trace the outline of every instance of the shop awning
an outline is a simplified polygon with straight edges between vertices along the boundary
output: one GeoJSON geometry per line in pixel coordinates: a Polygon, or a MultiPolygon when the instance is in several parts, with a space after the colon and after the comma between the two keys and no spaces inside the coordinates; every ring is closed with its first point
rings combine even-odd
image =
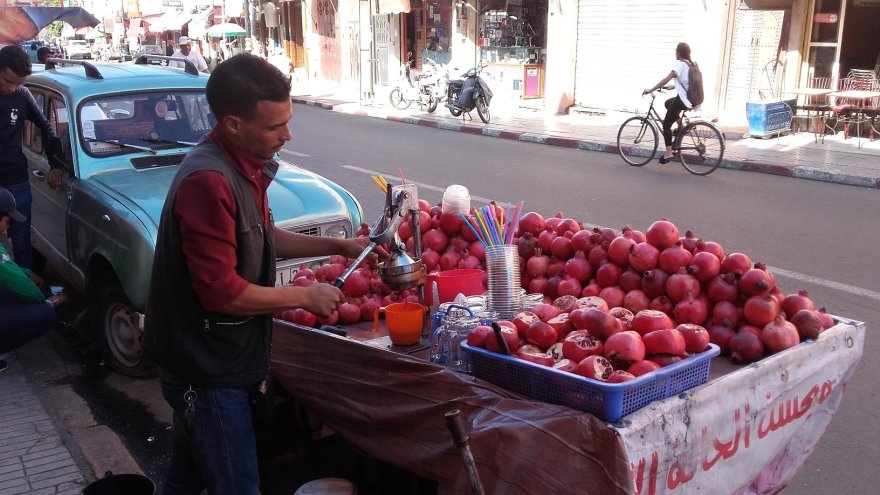
{"type": "Polygon", "coordinates": [[[379,14],[391,14],[408,13],[411,11],[410,0],[378,0],[379,6],[379,14]]]}
{"type": "Polygon", "coordinates": [[[190,38],[202,38],[206,35],[208,19],[213,13],[213,8],[208,8],[203,11],[193,15],[192,19],[189,24],[189,29],[188,34],[190,38]]]}
{"type": "Polygon", "coordinates": [[[166,31],[180,31],[184,25],[188,23],[192,18],[192,14],[175,10],[167,12],[160,17],[150,22],[148,22],[150,26],[149,31],[156,33],[166,31]]]}

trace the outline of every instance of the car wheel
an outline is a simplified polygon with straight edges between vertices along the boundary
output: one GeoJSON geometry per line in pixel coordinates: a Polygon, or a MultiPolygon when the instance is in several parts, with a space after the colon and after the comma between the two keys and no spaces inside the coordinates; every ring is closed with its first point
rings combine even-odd
{"type": "Polygon", "coordinates": [[[124,375],[139,378],[150,378],[157,375],[157,367],[147,356],[143,347],[143,333],[136,320],[138,315],[122,289],[119,285],[112,285],[102,289],[90,308],[93,328],[96,334],[98,345],[106,363],[114,370],[124,375]]]}

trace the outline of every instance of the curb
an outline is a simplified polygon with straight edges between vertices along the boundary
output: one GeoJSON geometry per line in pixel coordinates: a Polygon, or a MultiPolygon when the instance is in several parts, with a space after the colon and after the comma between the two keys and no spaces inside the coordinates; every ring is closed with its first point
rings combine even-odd
{"type": "MultiPolygon", "coordinates": [[[[365,110],[352,102],[328,103],[292,95],[291,102],[351,115],[378,118],[396,122],[418,125],[440,129],[531,143],[618,154],[617,146],[602,142],[559,137],[546,134],[507,131],[500,129],[465,123],[456,123],[412,116],[391,115],[386,112],[365,110]]],[[[880,179],[830,171],[804,166],[787,166],[777,163],[761,161],[723,159],[720,168],[841,184],[876,189],[880,189],[880,179]]]]}

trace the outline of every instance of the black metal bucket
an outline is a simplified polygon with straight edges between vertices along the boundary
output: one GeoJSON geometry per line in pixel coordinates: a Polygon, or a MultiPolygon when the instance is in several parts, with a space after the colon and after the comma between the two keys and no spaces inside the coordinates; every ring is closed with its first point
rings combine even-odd
{"type": "Polygon", "coordinates": [[[82,490],[81,495],[155,495],[156,491],[156,487],[152,480],[145,476],[137,474],[124,474],[116,475],[108,471],[104,477],[91,483],[82,490]]]}

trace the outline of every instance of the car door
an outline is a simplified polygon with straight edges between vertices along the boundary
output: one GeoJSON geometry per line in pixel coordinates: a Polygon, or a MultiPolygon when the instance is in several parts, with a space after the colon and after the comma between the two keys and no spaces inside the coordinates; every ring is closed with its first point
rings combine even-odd
{"type": "Polygon", "coordinates": [[[25,148],[29,164],[30,180],[33,198],[32,209],[32,231],[35,246],[57,267],[66,267],[69,256],[67,239],[68,233],[68,215],[70,200],[69,196],[75,177],[72,157],[69,119],[67,106],[61,95],[47,90],[31,88],[33,94],[51,125],[55,134],[61,140],[64,157],[64,171],[61,187],[57,190],[50,188],[48,182],[49,164],[44,152],[42,140],[38,127],[28,121],[25,137],[25,148]]]}

